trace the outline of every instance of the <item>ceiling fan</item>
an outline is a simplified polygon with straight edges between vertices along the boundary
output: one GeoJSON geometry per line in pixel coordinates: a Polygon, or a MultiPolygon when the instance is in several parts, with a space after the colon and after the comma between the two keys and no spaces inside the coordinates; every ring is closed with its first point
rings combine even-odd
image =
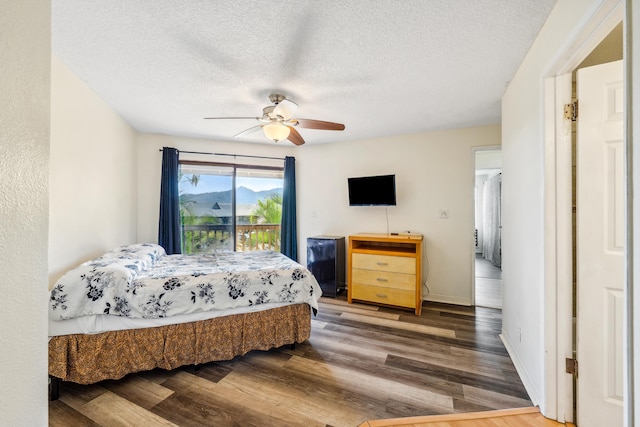
{"type": "Polygon", "coordinates": [[[271,94],[268,99],[274,104],[263,108],[263,115],[260,117],[207,117],[204,119],[257,119],[260,123],[233,136],[236,137],[244,136],[262,130],[265,136],[275,142],[286,139],[299,146],[306,142],[295,127],[323,130],[336,130],[341,131],[345,129],[344,124],[309,119],[293,118],[298,106],[297,104],[280,94],[271,94]]]}

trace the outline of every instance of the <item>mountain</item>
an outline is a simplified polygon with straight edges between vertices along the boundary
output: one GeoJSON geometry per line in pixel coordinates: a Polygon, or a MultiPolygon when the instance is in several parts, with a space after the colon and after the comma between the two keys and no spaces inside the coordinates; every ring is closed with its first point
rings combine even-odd
{"type": "MultiPolygon", "coordinates": [[[[199,204],[201,203],[210,206],[216,203],[231,203],[232,199],[232,190],[225,191],[194,194],[185,193],[181,195],[181,200],[184,202],[191,201],[199,204]]],[[[248,204],[252,205],[257,203],[257,201],[268,197],[270,194],[275,193],[282,194],[282,188],[276,188],[268,190],[255,191],[242,186],[237,188],[236,197],[236,204],[248,204]]]]}

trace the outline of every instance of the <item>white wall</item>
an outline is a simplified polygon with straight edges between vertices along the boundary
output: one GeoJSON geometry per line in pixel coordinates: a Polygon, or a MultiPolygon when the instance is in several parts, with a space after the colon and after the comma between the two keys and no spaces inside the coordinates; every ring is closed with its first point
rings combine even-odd
{"type": "Polygon", "coordinates": [[[0,215],[2,222],[0,228],[0,287],[2,294],[0,301],[0,384],[0,424],[8,426],[47,426],[47,299],[48,169],[49,165],[50,35],[50,1],[39,0],[24,2],[0,0],[0,98],[3,102],[0,111],[0,215]]]}
{"type": "Polygon", "coordinates": [[[544,366],[545,356],[544,323],[545,310],[555,310],[555,307],[544,307],[544,207],[543,203],[544,163],[543,79],[550,68],[556,64],[576,34],[603,0],[559,0],[510,84],[503,98],[502,111],[503,193],[503,276],[503,339],[535,404],[541,404],[541,410],[545,413],[545,397],[544,366]]]}
{"type": "Polygon", "coordinates": [[[306,264],[306,237],[323,234],[346,236],[362,232],[387,233],[387,219],[384,207],[348,207],[347,177],[388,174],[396,174],[397,206],[387,208],[390,233],[410,231],[423,234],[425,239],[425,253],[423,279],[428,284],[423,290],[423,299],[428,300],[468,305],[472,303],[472,269],[474,245],[474,147],[500,144],[500,126],[486,126],[427,133],[305,147],[297,156],[298,178],[299,255],[301,263],[306,264]],[[440,210],[448,211],[448,219],[440,219],[440,210]]]}
{"type": "Polygon", "coordinates": [[[98,96],[57,58],[52,56],[51,67],[51,151],[49,224],[50,230],[49,253],[49,287],[65,272],[80,263],[100,255],[116,246],[136,242],[136,166],[135,131],[98,96]]]}
{"type": "MultiPolygon", "coordinates": [[[[316,145],[310,144],[297,148],[289,144],[253,144],[236,142],[212,141],[155,135],[140,135],[138,142],[138,241],[157,241],[161,164],[160,147],[169,146],[181,150],[244,154],[279,157],[290,155],[296,157],[296,174],[299,262],[306,265],[306,238],[320,234],[343,235],[365,232],[387,233],[385,207],[349,207],[347,196],[347,177],[382,174],[396,174],[398,206],[388,208],[389,232],[410,231],[424,234],[426,239],[425,279],[428,271],[428,285],[430,293],[425,295],[425,299],[464,304],[471,304],[473,244],[473,209],[474,163],[472,146],[500,145],[500,126],[481,127],[360,141],[316,145]],[[443,220],[438,216],[441,209],[449,210],[449,219],[443,220]]],[[[229,162],[234,160],[229,158],[182,154],[180,158],[229,162]]],[[[261,161],[238,158],[237,163],[265,163],[261,161]]],[[[266,164],[283,164],[279,161],[266,164]]]]}
{"type": "Polygon", "coordinates": [[[475,170],[496,169],[501,169],[502,165],[502,154],[501,149],[494,150],[492,149],[485,150],[477,150],[475,157],[475,170]]]}

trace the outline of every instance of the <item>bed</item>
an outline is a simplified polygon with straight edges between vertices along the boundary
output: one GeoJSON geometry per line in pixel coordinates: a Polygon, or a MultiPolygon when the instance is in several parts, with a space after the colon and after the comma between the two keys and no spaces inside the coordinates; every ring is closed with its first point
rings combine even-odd
{"type": "Polygon", "coordinates": [[[311,313],[317,310],[321,289],[312,274],[304,267],[279,253],[268,251],[198,255],[167,255],[162,247],[154,244],[136,244],[117,248],[66,273],[51,289],[49,301],[49,374],[52,379],[51,399],[57,399],[59,380],[88,384],[108,379],[119,379],[130,373],[160,368],[169,370],[185,365],[232,359],[253,350],[264,350],[302,342],[309,338],[311,313]]]}

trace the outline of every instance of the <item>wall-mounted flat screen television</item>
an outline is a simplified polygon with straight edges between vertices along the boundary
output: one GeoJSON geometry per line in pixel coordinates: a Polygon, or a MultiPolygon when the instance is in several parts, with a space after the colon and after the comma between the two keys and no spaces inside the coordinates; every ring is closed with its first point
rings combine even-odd
{"type": "Polygon", "coordinates": [[[348,178],[349,206],[396,206],[395,175],[382,175],[380,176],[372,176],[348,178]]]}

